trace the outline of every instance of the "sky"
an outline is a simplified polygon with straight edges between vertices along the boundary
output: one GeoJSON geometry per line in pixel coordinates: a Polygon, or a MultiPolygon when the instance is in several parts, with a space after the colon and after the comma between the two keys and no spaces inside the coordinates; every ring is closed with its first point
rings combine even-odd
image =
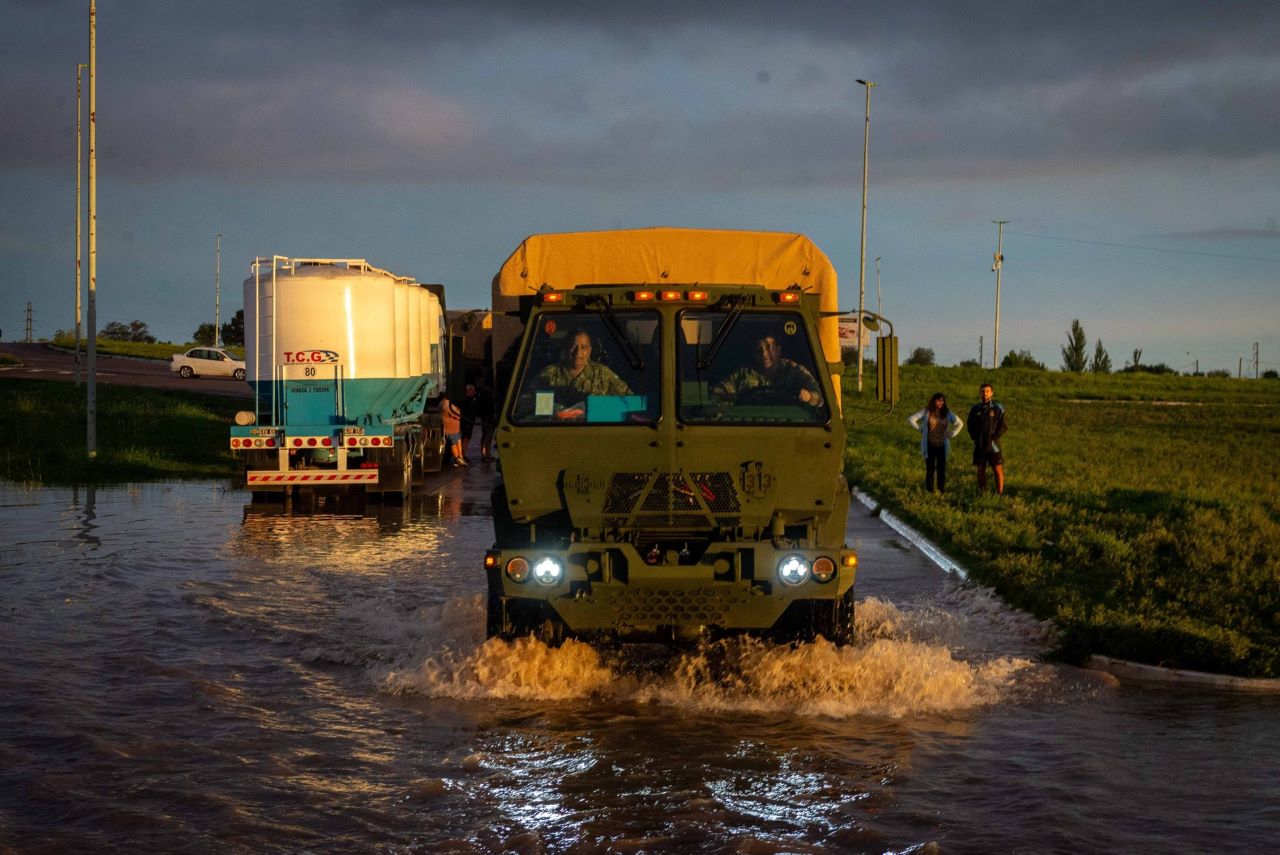
{"type": "MultiPolygon", "coordinates": [[[[97,10],[97,322],[143,320],[161,340],[188,341],[200,323],[214,320],[216,235],[221,239],[222,320],[242,306],[241,284],[255,255],[361,259],[424,282],[445,282],[450,308],[486,307],[492,276],[524,237],[532,233],[657,226],[757,229],[807,233],[831,258],[840,276],[842,307],[857,308],[866,89],[857,80],[875,81],[870,103],[865,304],[892,320],[903,354],[930,347],[941,365],[993,354],[997,220],[1004,220],[999,351],[1024,350],[1056,369],[1073,318],[1123,367],[1140,348],[1142,362],[1235,371],[1258,349],[1262,370],[1280,366],[1280,7],[1270,2],[909,2],[597,2],[254,0],[100,0],[97,10]]],[[[75,326],[75,71],[88,57],[88,0],[0,0],[0,337],[21,340],[29,301],[36,339],[75,326]]]]}

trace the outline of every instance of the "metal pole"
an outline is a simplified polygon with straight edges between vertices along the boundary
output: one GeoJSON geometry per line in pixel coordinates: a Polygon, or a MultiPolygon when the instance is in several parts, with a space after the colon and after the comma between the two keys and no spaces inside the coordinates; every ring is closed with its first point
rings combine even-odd
{"type": "Polygon", "coordinates": [[[863,325],[865,294],[866,230],[867,212],[869,120],[870,91],[876,84],[871,81],[859,79],[855,81],[865,87],[863,175],[862,186],[860,261],[858,319],[857,392],[863,392],[863,374],[864,352],[863,325]]]}
{"type": "Polygon", "coordinates": [[[214,331],[215,333],[214,344],[215,348],[220,345],[220,256],[221,234],[218,234],[216,240],[215,284],[215,320],[214,331]]]}
{"type": "Polygon", "coordinates": [[[997,220],[992,222],[996,223],[998,227],[998,244],[994,259],[993,269],[996,274],[996,286],[995,317],[993,347],[993,368],[998,367],[1000,356],[999,342],[1000,308],[1001,275],[1003,263],[1002,244],[1002,233],[1003,225],[1011,221],[997,220]]]}
{"type": "Polygon", "coordinates": [[[82,173],[83,159],[82,136],[82,71],[87,67],[87,63],[76,63],[76,179],[75,214],[75,328],[75,382],[78,387],[82,382],[81,340],[82,306],[82,257],[83,245],[82,228],[83,220],[82,197],[82,173]]]}
{"type": "Polygon", "coordinates": [[[88,328],[87,333],[87,453],[90,460],[97,459],[96,404],[96,281],[97,275],[96,218],[97,214],[96,185],[96,0],[90,0],[89,23],[89,141],[88,164],[88,257],[89,261],[87,311],[88,328]]]}

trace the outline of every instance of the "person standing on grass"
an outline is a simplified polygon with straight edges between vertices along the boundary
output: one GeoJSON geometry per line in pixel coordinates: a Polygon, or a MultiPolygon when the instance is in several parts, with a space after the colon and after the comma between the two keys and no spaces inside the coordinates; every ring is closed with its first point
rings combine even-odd
{"type": "Polygon", "coordinates": [[[925,462],[925,487],[930,492],[934,492],[936,475],[936,488],[938,493],[945,493],[946,465],[949,452],[950,440],[959,434],[964,425],[963,420],[949,410],[943,393],[939,392],[932,396],[925,408],[909,416],[907,420],[910,425],[921,433],[921,449],[925,462]]]}
{"type": "Polygon", "coordinates": [[[995,493],[1002,496],[1004,484],[1003,457],[998,441],[1007,430],[1004,407],[993,399],[993,386],[988,382],[982,384],[979,391],[980,401],[970,409],[967,428],[974,443],[973,461],[975,466],[979,491],[984,492],[987,486],[986,467],[990,465],[994,473],[995,493]]]}

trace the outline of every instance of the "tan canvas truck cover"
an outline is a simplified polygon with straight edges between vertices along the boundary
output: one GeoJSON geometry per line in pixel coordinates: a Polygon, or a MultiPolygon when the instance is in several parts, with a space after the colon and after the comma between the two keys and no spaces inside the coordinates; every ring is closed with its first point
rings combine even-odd
{"type": "MultiPolygon", "coordinates": [[[[516,309],[519,297],[534,295],[545,286],[555,290],[568,290],[581,285],[646,285],[656,289],[681,285],[759,285],[771,290],[785,290],[798,285],[803,291],[820,295],[820,312],[838,312],[837,276],[827,256],[804,235],[793,233],[659,227],[643,229],[532,235],[520,244],[493,280],[493,307],[496,313],[516,309]]],[[[819,337],[827,363],[840,363],[838,319],[833,316],[819,320],[819,337]]],[[[495,353],[498,353],[498,331],[495,325],[495,353]]]]}

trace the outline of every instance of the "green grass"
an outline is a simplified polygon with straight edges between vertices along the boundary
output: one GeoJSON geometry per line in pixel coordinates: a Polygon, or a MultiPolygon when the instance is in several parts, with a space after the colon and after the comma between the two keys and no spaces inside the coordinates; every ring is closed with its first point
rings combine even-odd
{"type": "Polygon", "coordinates": [[[1069,659],[1096,652],[1157,664],[1253,676],[1280,676],[1280,468],[1274,458],[1280,443],[1280,383],[1164,375],[1077,375],[1054,372],[944,368],[903,368],[903,399],[892,416],[874,419],[883,409],[870,395],[846,394],[846,415],[854,419],[847,465],[850,480],[922,531],[1013,604],[1056,621],[1063,631],[1063,652],[1069,659]],[[953,443],[946,497],[925,493],[918,435],[904,420],[940,390],[963,419],[976,398],[979,382],[991,378],[1011,426],[1002,446],[1006,455],[1006,495],[1002,498],[977,495],[971,459],[972,444],[964,433],[953,443]]]}
{"type": "Polygon", "coordinates": [[[228,446],[229,427],[241,402],[223,397],[128,387],[97,385],[97,459],[89,461],[86,454],[86,389],[67,382],[0,379],[0,391],[5,403],[0,409],[0,434],[7,438],[0,456],[0,479],[43,485],[113,483],[158,480],[224,478],[235,474],[239,470],[228,446]]]}
{"type": "MultiPolygon", "coordinates": [[[[127,356],[141,358],[167,360],[175,353],[182,353],[197,345],[192,343],[178,344],[163,342],[150,343],[121,341],[99,338],[97,341],[96,352],[101,355],[127,356]]],[[[54,346],[74,351],[75,341],[73,337],[58,337],[51,342],[54,346]]],[[[244,359],[244,348],[237,346],[228,346],[223,348],[237,359],[244,359]]],[[[83,339],[80,344],[81,352],[85,351],[87,344],[83,339]]]]}

